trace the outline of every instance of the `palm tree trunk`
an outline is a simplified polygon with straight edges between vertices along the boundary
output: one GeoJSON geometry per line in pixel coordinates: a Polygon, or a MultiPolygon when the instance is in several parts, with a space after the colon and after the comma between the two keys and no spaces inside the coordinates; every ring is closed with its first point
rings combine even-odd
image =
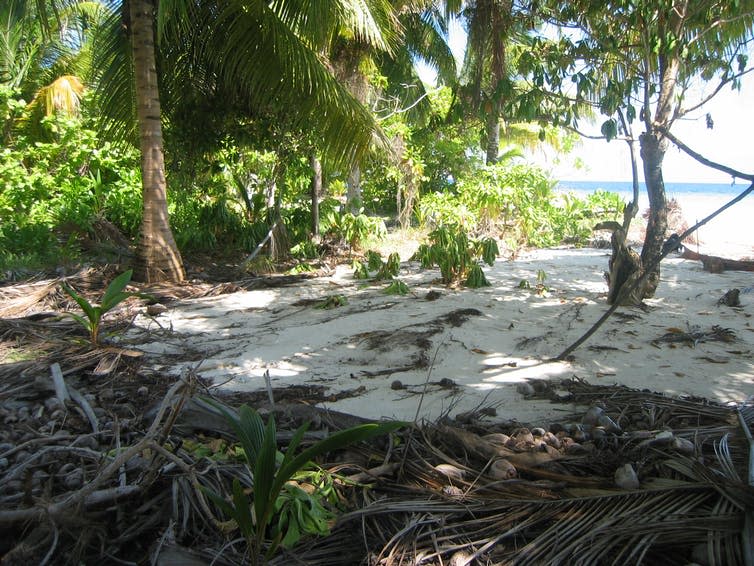
{"type": "Polygon", "coordinates": [[[310,156],[310,165],[312,169],[311,198],[312,235],[315,239],[319,237],[319,201],[322,190],[322,184],[323,180],[322,171],[322,165],[316,154],[312,153],[310,156]]]}
{"type": "Polygon", "coordinates": [[[182,260],[169,225],[161,121],[161,113],[156,69],[154,35],[154,8],[152,0],[130,0],[130,14],[132,49],[135,79],[135,90],[140,139],[143,198],[143,214],[140,239],[134,271],[134,279],[149,283],[168,280],[181,282],[185,277],[182,260]]]}
{"type": "Polygon", "coordinates": [[[487,115],[486,126],[487,141],[486,148],[486,164],[491,165],[497,163],[499,154],[500,138],[500,120],[499,103],[496,99],[492,105],[493,107],[487,115]]]}

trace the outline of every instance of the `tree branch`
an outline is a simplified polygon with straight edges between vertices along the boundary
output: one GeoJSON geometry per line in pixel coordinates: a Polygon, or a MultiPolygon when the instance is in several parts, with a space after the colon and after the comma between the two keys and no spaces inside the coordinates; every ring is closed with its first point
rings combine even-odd
{"type": "Polygon", "coordinates": [[[668,130],[664,128],[660,128],[661,133],[665,136],[682,151],[700,163],[711,168],[728,174],[735,178],[738,178],[754,182],[754,174],[747,174],[727,166],[711,161],[700,154],[692,150],[676,137],[668,130]]]}

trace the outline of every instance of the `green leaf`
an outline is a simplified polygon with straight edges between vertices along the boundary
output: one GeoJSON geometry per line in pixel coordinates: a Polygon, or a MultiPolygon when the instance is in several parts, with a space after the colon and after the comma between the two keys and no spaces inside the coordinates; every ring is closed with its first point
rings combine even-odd
{"type": "MultiPolygon", "coordinates": [[[[246,538],[250,538],[254,531],[254,523],[251,511],[251,503],[248,497],[244,492],[238,478],[234,478],[232,486],[233,492],[233,499],[235,510],[235,517],[241,531],[246,538]]],[[[255,499],[256,497],[256,489],[255,491],[255,499]]]]}
{"type": "Polygon", "coordinates": [[[93,306],[83,297],[79,295],[70,287],[66,283],[62,283],[62,287],[65,292],[74,299],[81,308],[91,323],[98,322],[99,317],[93,306]]]}
{"type": "Polygon", "coordinates": [[[257,454],[262,446],[264,435],[264,425],[258,413],[244,404],[240,408],[237,415],[231,413],[225,405],[207,397],[201,397],[202,400],[218,410],[234,430],[244,451],[247,463],[252,470],[257,454]]]}
{"type": "Polygon", "coordinates": [[[601,128],[601,132],[608,142],[617,137],[617,122],[613,119],[609,119],[602,124],[601,128]]]}
{"type": "Polygon", "coordinates": [[[237,521],[237,518],[235,508],[222,497],[210,489],[203,486],[200,486],[201,491],[210,498],[215,505],[221,510],[224,515],[237,521]]]}
{"type": "Polygon", "coordinates": [[[128,270],[117,277],[109,284],[102,299],[101,304],[103,311],[107,312],[113,308],[118,304],[133,295],[130,293],[123,293],[123,289],[127,286],[131,279],[133,271],[132,270],[128,270]]]}
{"type": "Polygon", "coordinates": [[[258,521],[258,533],[263,532],[271,518],[275,502],[282,486],[275,487],[276,471],[276,456],[277,450],[275,424],[274,420],[271,416],[268,420],[261,449],[257,455],[254,467],[254,502],[255,510],[258,521]]]}
{"type": "Polygon", "coordinates": [[[355,427],[338,432],[316,443],[282,466],[278,472],[271,490],[277,493],[282,487],[293,475],[310,461],[318,456],[376,436],[387,434],[402,427],[406,424],[397,420],[383,423],[371,423],[355,427]]]}

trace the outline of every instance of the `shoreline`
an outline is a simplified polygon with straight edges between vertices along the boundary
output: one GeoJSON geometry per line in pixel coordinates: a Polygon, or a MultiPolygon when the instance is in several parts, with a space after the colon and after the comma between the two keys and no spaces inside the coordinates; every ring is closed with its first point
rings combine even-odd
{"type": "MultiPolygon", "coordinates": [[[[698,242],[688,242],[684,245],[699,253],[738,260],[754,258],[754,194],[750,194],[741,201],[728,208],[696,231],[698,242]]],[[[682,216],[688,226],[692,226],[719,209],[745,189],[725,194],[721,193],[686,192],[675,191],[667,193],[668,201],[675,199],[679,204],[682,216]]],[[[648,199],[646,193],[641,192],[639,202],[639,212],[635,221],[643,222],[642,216],[648,208],[648,199]]],[[[556,192],[570,192],[580,196],[588,194],[592,191],[557,188],[556,192]]],[[[628,200],[628,193],[618,192],[624,199],[628,200]]]]}

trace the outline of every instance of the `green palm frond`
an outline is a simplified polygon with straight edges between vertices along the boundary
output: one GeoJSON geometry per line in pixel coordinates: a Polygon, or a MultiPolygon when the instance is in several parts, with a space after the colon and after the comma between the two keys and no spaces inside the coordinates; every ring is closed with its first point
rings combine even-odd
{"type": "Polygon", "coordinates": [[[378,130],[370,113],[347,92],[334,78],[318,55],[282,21],[278,15],[264,3],[256,2],[251,6],[229,1],[222,9],[213,25],[214,31],[205,52],[217,70],[219,80],[228,85],[236,85],[256,107],[286,108],[289,120],[298,125],[308,124],[323,137],[323,147],[330,159],[349,162],[365,151],[378,130]]]}
{"type": "Polygon", "coordinates": [[[92,79],[96,87],[95,100],[101,113],[103,130],[110,139],[136,141],[136,116],[134,96],[134,77],[128,37],[124,28],[120,7],[110,8],[94,32],[92,42],[92,79]]]}

